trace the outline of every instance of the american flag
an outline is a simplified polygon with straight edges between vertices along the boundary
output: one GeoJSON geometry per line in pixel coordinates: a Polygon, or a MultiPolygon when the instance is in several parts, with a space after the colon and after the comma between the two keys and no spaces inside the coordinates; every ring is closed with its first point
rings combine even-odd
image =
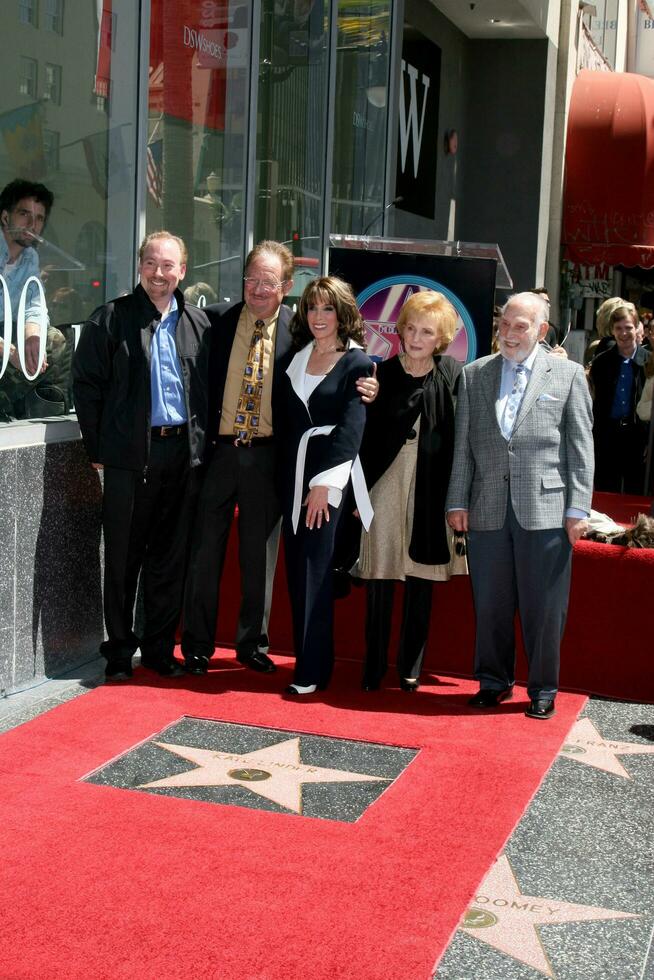
{"type": "Polygon", "coordinates": [[[163,201],[163,174],[162,170],[163,154],[163,139],[159,139],[147,145],[147,168],[146,175],[148,192],[152,197],[157,207],[161,208],[163,201]]]}

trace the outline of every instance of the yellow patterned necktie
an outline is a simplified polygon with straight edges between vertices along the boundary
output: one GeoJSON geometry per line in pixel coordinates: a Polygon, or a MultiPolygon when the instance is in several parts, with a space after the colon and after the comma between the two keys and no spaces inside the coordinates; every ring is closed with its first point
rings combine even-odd
{"type": "Polygon", "coordinates": [[[250,344],[234,423],[235,443],[249,444],[256,435],[259,427],[262,395],[263,389],[263,366],[264,348],[263,331],[266,323],[261,319],[257,319],[250,344]]]}

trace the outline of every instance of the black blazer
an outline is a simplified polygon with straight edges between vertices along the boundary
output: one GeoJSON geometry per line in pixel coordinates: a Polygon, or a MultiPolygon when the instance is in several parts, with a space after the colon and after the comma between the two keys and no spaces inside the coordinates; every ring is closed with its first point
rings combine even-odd
{"type": "Polygon", "coordinates": [[[344,354],[310,396],[307,407],[295,391],[288,374],[284,371],[283,406],[283,442],[277,442],[281,450],[285,508],[291,509],[298,446],[305,431],[311,427],[334,425],[333,431],[328,435],[315,436],[309,440],[304,471],[303,492],[307,493],[309,481],[316,475],[346,462],[353,462],[359,451],[366,419],[366,409],[356,388],[357,379],[372,373],[372,362],[360,348],[351,348],[344,354]]]}
{"type": "MultiPolygon", "coordinates": [[[[96,309],[84,324],[73,360],[73,388],[76,411],[86,451],[91,461],[118,468],[139,471],[147,466],[150,448],[151,406],[150,347],[153,334],[161,319],[161,315],[139,283],[130,294],[118,298],[96,309]]],[[[182,292],[176,289],[175,296],[179,312],[176,334],[176,346],[182,373],[187,412],[191,466],[199,465],[204,448],[207,419],[207,380],[211,331],[208,318],[201,309],[185,303],[182,292]]]]}
{"type": "MultiPolygon", "coordinates": [[[[589,376],[593,393],[594,431],[603,428],[610,419],[616,387],[623,359],[616,345],[596,356],[591,365],[589,376]]],[[[635,409],[643,389],[645,381],[644,367],[650,355],[650,351],[638,346],[635,352],[632,363],[634,380],[630,410],[630,416],[634,422],[638,421],[635,409]]]]}
{"type": "MultiPolygon", "coordinates": [[[[243,301],[233,304],[213,304],[204,308],[212,327],[209,366],[209,445],[214,446],[219,430],[224,392],[231,352],[240,315],[244,305],[243,301]]],[[[272,402],[273,424],[277,429],[276,420],[279,410],[280,391],[284,388],[285,369],[292,357],[292,342],[288,327],[293,316],[293,311],[285,305],[280,305],[275,335],[272,402]]]]}

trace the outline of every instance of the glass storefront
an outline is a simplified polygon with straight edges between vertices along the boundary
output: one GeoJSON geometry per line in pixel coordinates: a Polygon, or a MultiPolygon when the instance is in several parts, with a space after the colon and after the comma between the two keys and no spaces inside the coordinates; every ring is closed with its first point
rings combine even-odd
{"type": "Polygon", "coordinates": [[[307,275],[315,275],[321,255],[326,156],[326,139],[329,53],[329,3],[319,0],[311,2],[282,4],[282,16],[275,0],[264,0],[260,39],[260,69],[258,83],[258,113],[256,143],[255,239],[273,238],[288,244],[299,258],[294,294],[298,294],[307,275]]]}
{"type": "Polygon", "coordinates": [[[0,212],[0,339],[0,426],[29,419],[62,417],[72,413],[70,362],[81,324],[96,306],[133,287],[139,236],[164,227],[186,239],[190,256],[184,287],[188,300],[201,304],[240,298],[243,256],[254,241],[270,237],[290,244],[296,257],[295,296],[321,268],[329,235],[381,232],[388,136],[388,80],[392,0],[174,0],[80,0],[80,4],[4,0],[5,51],[0,101],[0,189],[18,178],[32,182],[0,212]],[[150,37],[149,58],[141,65],[142,38],[150,37]]]}
{"type": "Polygon", "coordinates": [[[185,239],[189,249],[189,262],[184,287],[188,299],[203,304],[240,297],[245,229],[245,204],[249,119],[251,4],[238,0],[152,0],[151,6],[147,160],[146,230],[167,228],[185,239]]]}
{"type": "Polygon", "coordinates": [[[335,113],[331,230],[336,234],[381,234],[387,155],[386,151],[388,114],[389,43],[391,23],[391,0],[361,3],[355,6],[348,0],[339,0],[335,113]]]}
{"type": "Polygon", "coordinates": [[[3,349],[0,364],[0,423],[65,415],[71,411],[70,364],[79,323],[101,302],[132,286],[134,262],[136,129],[138,80],[139,13],[132,0],[94,0],[73,4],[3,0],[4,50],[0,73],[0,186],[7,189],[0,212],[0,327],[3,349]],[[17,179],[28,183],[11,186],[17,179]]]}

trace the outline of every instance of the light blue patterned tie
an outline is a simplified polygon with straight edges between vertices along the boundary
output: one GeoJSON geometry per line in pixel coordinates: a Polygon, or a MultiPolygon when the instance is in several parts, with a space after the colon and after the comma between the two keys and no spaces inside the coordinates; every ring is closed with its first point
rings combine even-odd
{"type": "Polygon", "coordinates": [[[507,400],[504,412],[502,418],[502,434],[507,441],[510,439],[519,409],[527,383],[527,374],[525,366],[519,362],[514,369],[514,380],[512,390],[507,400]]]}

